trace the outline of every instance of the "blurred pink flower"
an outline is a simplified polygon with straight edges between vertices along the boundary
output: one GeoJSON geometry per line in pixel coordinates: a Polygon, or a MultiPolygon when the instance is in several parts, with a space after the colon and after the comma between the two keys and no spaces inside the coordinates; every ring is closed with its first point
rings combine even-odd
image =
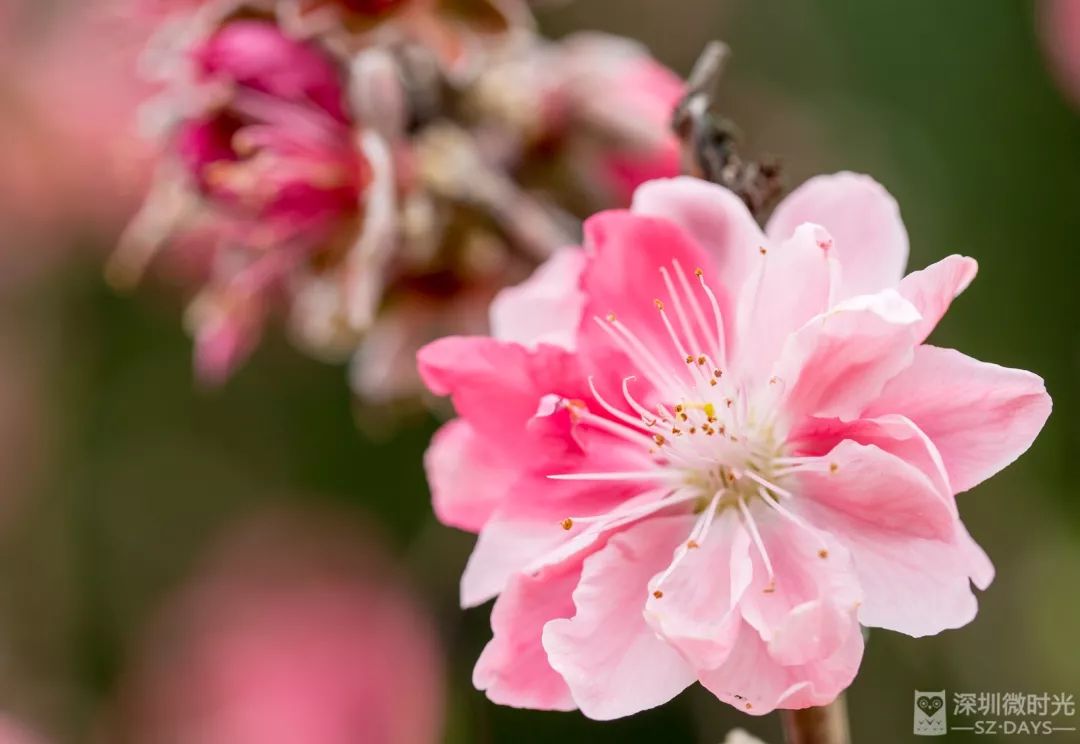
{"type": "Polygon", "coordinates": [[[5,164],[5,177],[0,185],[0,222],[9,238],[36,239],[42,250],[23,251],[22,260],[37,260],[60,242],[56,235],[66,230],[94,230],[114,234],[135,208],[147,175],[149,153],[132,140],[134,113],[148,87],[136,77],[136,57],[144,40],[104,12],[104,2],[79,3],[55,13],[55,20],[34,27],[21,15],[37,4],[21,0],[8,4],[0,15],[0,154],[5,164]]]}
{"type": "Polygon", "coordinates": [[[999,471],[1030,447],[1052,407],[1040,378],[923,343],[951,302],[975,276],[975,261],[955,255],[903,278],[909,243],[895,201],[869,177],[843,174],[811,179],[780,205],[763,234],[735,194],[689,177],[648,182],[637,191],[631,211],[604,212],[586,222],[584,251],[561,253],[522,287],[506,291],[493,306],[495,337],[455,337],[432,343],[418,354],[420,372],[433,393],[451,396],[459,417],[439,430],[425,458],[436,511],[443,522],[480,534],[462,581],[462,603],[469,607],[497,595],[491,619],[494,635],[475,667],[474,683],[497,703],[544,709],[580,709],[591,718],[612,719],[664,703],[697,679],[723,701],[752,714],[828,703],[853,680],[864,650],[860,624],[922,636],[967,624],[978,611],[971,584],[986,588],[994,569],[960,522],[954,496],[999,471]]]}
{"type": "Polygon", "coordinates": [[[196,368],[204,382],[221,383],[256,346],[268,316],[317,277],[347,285],[339,291],[353,300],[347,324],[366,325],[378,297],[365,289],[364,268],[377,268],[386,220],[363,220],[375,193],[394,192],[392,171],[382,167],[377,185],[367,149],[383,154],[385,147],[374,135],[367,138],[346,108],[345,72],[339,61],[315,43],[291,39],[272,21],[237,19],[223,23],[182,50],[186,74],[173,73],[172,108],[188,112],[172,129],[158,185],[112,263],[113,279],[123,284],[137,276],[159,245],[187,232],[214,244],[209,280],[191,307],[190,320],[196,340],[196,368]]]}
{"type": "Polygon", "coordinates": [[[336,525],[292,513],[257,520],[230,535],[195,580],[170,604],[146,641],[138,666],[129,677],[118,713],[119,736],[111,740],[164,744],[428,744],[440,739],[442,703],[440,656],[432,624],[409,593],[386,557],[372,550],[372,541],[336,525]]]}
{"type": "Polygon", "coordinates": [[[356,47],[371,43],[412,44],[421,46],[432,52],[446,72],[456,77],[470,75],[482,64],[486,48],[506,40],[510,31],[531,26],[532,18],[526,2],[518,0],[276,0],[279,14],[284,18],[291,19],[298,30],[305,34],[328,33],[336,42],[348,47],[356,47]]]}
{"type": "Polygon", "coordinates": [[[0,714],[0,744],[45,744],[46,740],[39,737],[21,724],[10,717],[0,714]]]}
{"type": "Polygon", "coordinates": [[[1064,92],[1071,98],[1074,104],[1080,105],[1080,4],[1072,0],[1043,0],[1036,5],[1037,23],[1045,51],[1049,58],[1051,69],[1064,92]]]}
{"type": "Polygon", "coordinates": [[[590,195],[595,209],[628,204],[635,188],[646,180],[677,175],[680,170],[680,144],[671,127],[672,114],[685,89],[682,79],[651,57],[646,49],[628,39],[596,33],[578,33],[554,43],[539,42],[513,52],[484,70],[472,95],[473,105],[490,116],[503,120],[518,132],[526,147],[519,166],[522,180],[548,186],[552,192],[582,192],[590,195]],[[569,173],[575,182],[563,183],[569,173]]]}

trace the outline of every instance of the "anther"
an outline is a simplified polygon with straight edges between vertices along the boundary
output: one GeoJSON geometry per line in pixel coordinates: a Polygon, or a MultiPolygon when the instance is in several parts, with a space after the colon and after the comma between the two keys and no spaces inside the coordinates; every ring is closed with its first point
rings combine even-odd
{"type": "Polygon", "coordinates": [[[759,247],[759,252],[762,256],[767,254],[767,250],[766,248],[762,246],[763,247],[759,247]]]}
{"type": "Polygon", "coordinates": [[[839,469],[839,465],[834,462],[829,464],[829,472],[832,474],[836,473],[839,469]]]}
{"type": "Polygon", "coordinates": [[[664,596],[662,591],[658,589],[659,590],[655,590],[652,594],[654,598],[659,599],[663,597],[664,596]]]}
{"type": "Polygon", "coordinates": [[[609,322],[614,323],[617,319],[617,318],[614,312],[609,312],[606,317],[606,318],[609,322]]]}
{"type": "Polygon", "coordinates": [[[662,446],[666,443],[666,439],[663,435],[659,434],[654,434],[653,439],[657,445],[662,446]]]}
{"type": "Polygon", "coordinates": [[[695,540],[692,539],[687,542],[686,547],[689,549],[696,549],[700,547],[699,543],[695,540]]]}
{"type": "Polygon", "coordinates": [[[703,277],[703,270],[700,268],[695,268],[694,272],[695,276],[699,278],[703,277]]]}
{"type": "Polygon", "coordinates": [[[823,548],[818,551],[818,554],[819,558],[823,559],[827,559],[829,554],[827,550],[823,548]]]}
{"type": "Polygon", "coordinates": [[[573,520],[568,517],[561,521],[561,525],[564,530],[568,530],[572,529],[573,525],[573,520]]]}
{"type": "Polygon", "coordinates": [[[706,356],[702,355],[697,358],[697,363],[700,367],[704,365],[706,361],[706,356]]]}
{"type": "Polygon", "coordinates": [[[664,304],[661,300],[657,299],[654,299],[654,304],[658,310],[663,311],[664,309],[664,304]]]}

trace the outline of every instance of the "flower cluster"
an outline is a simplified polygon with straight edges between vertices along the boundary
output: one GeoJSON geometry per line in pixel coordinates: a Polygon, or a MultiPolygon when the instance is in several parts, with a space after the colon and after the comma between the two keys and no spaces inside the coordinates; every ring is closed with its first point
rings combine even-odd
{"type": "Polygon", "coordinates": [[[283,317],[298,344],[323,359],[353,358],[355,387],[369,401],[410,395],[419,384],[411,363],[418,345],[447,332],[483,332],[487,304],[498,289],[519,280],[577,231],[577,221],[597,208],[625,204],[637,183],[678,171],[678,146],[668,122],[682,90],[681,81],[627,41],[595,35],[548,43],[533,33],[527,7],[513,0],[252,0],[156,1],[143,7],[161,26],[146,54],[146,66],[164,86],[144,117],[160,148],[156,184],[110,265],[110,277],[120,285],[135,280],[161,248],[200,288],[189,311],[198,375],[207,382],[222,382],[251,354],[270,318],[283,317]]]}
{"type": "Polygon", "coordinates": [[[1051,401],[1037,375],[982,362],[924,342],[953,300],[975,278],[976,261],[956,255],[903,277],[909,242],[894,199],[868,177],[843,174],[813,179],[788,196],[762,233],[738,197],[719,186],[688,178],[654,180],[637,189],[631,210],[603,212],[586,222],[584,248],[560,251],[527,282],[500,295],[491,307],[492,336],[445,338],[423,348],[417,361],[431,391],[451,397],[459,417],[439,430],[425,458],[436,513],[447,524],[480,534],[460,586],[463,606],[497,598],[490,618],[494,634],[475,667],[474,683],[497,703],[541,709],[579,709],[589,717],[608,720],[661,704],[697,680],[722,700],[750,714],[827,704],[854,679],[863,653],[862,625],[922,636],[962,626],[977,614],[973,585],[986,589],[994,568],[960,521],[955,497],[1002,469],[1027,449],[1049,416],[1051,401]]]}

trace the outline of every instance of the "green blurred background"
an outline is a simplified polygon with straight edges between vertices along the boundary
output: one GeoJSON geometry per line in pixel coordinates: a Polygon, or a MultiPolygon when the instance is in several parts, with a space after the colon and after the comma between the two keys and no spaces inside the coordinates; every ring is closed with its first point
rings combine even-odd
{"type": "MultiPolygon", "coordinates": [[[[831,2],[581,0],[540,9],[541,25],[552,36],[588,27],[638,38],[683,75],[707,40],[720,37],[733,47],[724,102],[747,136],[750,149],[780,155],[791,187],[815,173],[847,169],[871,173],[897,197],[911,237],[913,269],[957,251],[978,257],[981,272],[931,339],[981,359],[1033,370],[1045,378],[1056,407],[1049,424],[1030,452],[1001,475],[961,497],[962,516],[999,569],[974,624],[921,641],[882,631],[873,633],[849,702],[856,742],[911,742],[912,690],[1070,692],[1080,696],[1080,495],[1066,462],[1077,462],[1077,300],[1074,244],[1080,234],[1080,116],[1054,84],[1037,36],[1034,3],[1007,0],[831,2]]],[[[777,719],[744,717],[695,688],[659,710],[614,723],[591,723],[578,714],[535,713],[496,708],[470,686],[471,666],[488,637],[488,606],[462,613],[456,607],[456,584],[473,538],[439,526],[431,516],[420,460],[436,421],[420,417],[395,428],[385,423],[357,427],[344,371],[306,359],[274,337],[223,391],[206,393],[193,384],[178,297],[146,287],[133,296],[116,296],[100,280],[100,261],[109,246],[100,234],[76,237],[47,268],[0,282],[0,340],[16,391],[2,416],[18,423],[4,461],[18,476],[0,480],[5,490],[0,545],[0,705],[40,723],[62,742],[79,742],[112,697],[140,630],[225,525],[267,503],[331,504],[381,525],[438,620],[447,653],[448,742],[717,742],[735,725],[774,743],[780,740],[777,719]]],[[[5,260],[28,249],[5,238],[5,260]]]]}

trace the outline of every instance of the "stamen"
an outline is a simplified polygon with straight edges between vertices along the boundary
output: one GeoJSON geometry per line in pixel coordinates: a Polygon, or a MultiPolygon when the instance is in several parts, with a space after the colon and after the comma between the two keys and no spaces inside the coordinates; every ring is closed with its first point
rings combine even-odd
{"type": "Polygon", "coordinates": [[[792,494],[788,491],[778,486],[763,478],[753,471],[747,470],[743,474],[771,491],[786,498],[792,498],[792,494]]]}
{"type": "Polygon", "coordinates": [[[723,321],[717,298],[705,280],[701,269],[696,269],[694,273],[698,276],[699,281],[709,300],[713,314],[716,327],[718,350],[718,355],[722,364],[726,364],[726,336],[724,328],[723,321]]]}
{"type": "MultiPolygon", "coordinates": [[[[685,312],[683,304],[668,271],[666,267],[660,267],[659,270],[676,312],[676,316],[683,331],[691,346],[695,348],[701,348],[701,345],[685,312]]],[[[684,354],[688,364],[691,363],[692,357],[684,354]]]]}
{"type": "Polygon", "coordinates": [[[594,315],[594,320],[612,339],[627,356],[631,362],[639,366],[641,370],[659,382],[667,376],[667,372],[638,340],[617,320],[605,321],[594,315]]]}
{"type": "Polygon", "coordinates": [[[655,481],[673,479],[674,474],[660,470],[648,470],[643,471],[600,472],[584,473],[549,474],[547,478],[554,480],[577,481],[633,481],[640,480],[655,481]]]}
{"type": "MultiPolygon", "coordinates": [[[[638,431],[596,415],[583,408],[575,407],[574,416],[579,423],[599,429],[621,438],[634,444],[648,444],[648,436],[638,431]]],[[[641,424],[632,422],[635,427],[641,424]]]]}
{"type": "Polygon", "coordinates": [[[656,581],[656,587],[659,588],[670,576],[686,556],[690,550],[699,548],[704,541],[717,511],[717,506],[724,489],[720,489],[713,496],[708,507],[698,519],[690,534],[688,541],[676,549],[673,560],[656,581]]]}
{"type": "Polygon", "coordinates": [[[828,549],[824,545],[825,541],[822,537],[822,533],[788,510],[772,497],[763,487],[759,486],[758,491],[759,495],[765,503],[780,515],[798,527],[812,534],[822,545],[818,551],[818,556],[824,559],[829,555],[828,549]]]}
{"type": "Polygon", "coordinates": [[[631,426],[642,429],[648,433],[648,426],[641,419],[637,419],[616,408],[601,396],[594,383],[594,376],[589,376],[587,381],[590,391],[600,406],[615,418],[631,426]]]}
{"type": "MultiPolygon", "coordinates": [[[[708,333],[710,329],[703,310],[681,265],[677,259],[673,259],[673,266],[683,290],[688,298],[688,303],[700,327],[704,332],[708,333]]],[[[706,348],[700,344],[695,344],[699,348],[706,348]]]]}
{"type": "Polygon", "coordinates": [[[576,526],[584,524],[601,525],[606,528],[621,526],[664,509],[698,499],[700,494],[691,490],[677,490],[665,492],[660,498],[637,506],[624,512],[614,512],[590,516],[573,516],[563,519],[560,523],[563,529],[569,530],[576,526]]]}
{"type": "Polygon", "coordinates": [[[775,576],[774,571],[763,541],[757,528],[756,523],[750,511],[746,505],[741,495],[737,502],[738,507],[744,519],[745,524],[764,564],[769,577],[769,583],[764,592],[769,593],[775,590],[775,576]]]}

